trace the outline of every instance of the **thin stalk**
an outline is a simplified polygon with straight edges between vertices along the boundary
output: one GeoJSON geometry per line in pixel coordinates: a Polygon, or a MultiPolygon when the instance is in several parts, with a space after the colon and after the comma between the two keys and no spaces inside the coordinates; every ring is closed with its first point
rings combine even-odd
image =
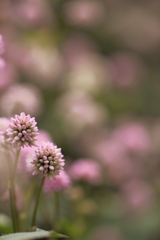
{"type": "Polygon", "coordinates": [[[10,149],[7,147],[9,146],[5,146],[6,149],[5,150],[7,163],[8,165],[8,187],[10,200],[10,204],[12,221],[13,232],[14,232],[16,231],[16,227],[14,217],[15,216],[14,212],[14,208],[12,198],[13,194],[11,192],[11,184],[12,168],[12,163],[11,159],[10,154],[9,155],[10,149]]]}
{"type": "Polygon", "coordinates": [[[15,162],[14,163],[13,172],[11,180],[11,185],[15,186],[14,185],[15,177],[17,169],[18,161],[20,153],[20,149],[21,150],[20,148],[16,153],[15,162]]]}
{"type": "Polygon", "coordinates": [[[13,231],[18,233],[19,229],[18,212],[17,211],[15,199],[15,179],[16,173],[18,162],[19,157],[20,153],[20,148],[16,153],[15,160],[13,168],[13,171],[11,175],[11,179],[9,185],[10,200],[11,212],[12,217],[13,231]]]}
{"type": "Polygon", "coordinates": [[[31,229],[33,230],[35,227],[36,216],[39,203],[40,199],[40,197],[42,190],[45,180],[46,176],[43,176],[40,186],[38,192],[36,200],[34,209],[31,223],[31,229]]]}
{"type": "Polygon", "coordinates": [[[32,183],[30,187],[28,187],[28,191],[26,192],[25,201],[24,213],[26,216],[25,220],[23,221],[24,225],[22,229],[24,231],[30,231],[30,221],[28,221],[30,216],[27,214],[30,210],[31,203],[33,198],[34,195],[35,197],[35,193],[37,188],[36,183],[34,178],[33,181],[33,185],[32,183]],[[28,225],[29,223],[29,227],[28,225]]]}
{"type": "Polygon", "coordinates": [[[9,182],[8,186],[9,190],[10,203],[11,213],[12,220],[13,232],[15,233],[17,230],[16,220],[15,216],[16,216],[15,208],[14,205],[15,207],[14,202],[14,196],[13,189],[11,189],[11,186],[9,182]]]}

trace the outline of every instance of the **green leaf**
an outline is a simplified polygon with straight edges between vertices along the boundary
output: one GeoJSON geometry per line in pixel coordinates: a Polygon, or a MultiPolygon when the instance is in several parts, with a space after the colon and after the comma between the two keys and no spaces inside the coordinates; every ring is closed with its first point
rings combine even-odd
{"type": "Polygon", "coordinates": [[[2,213],[1,215],[0,213],[0,232],[3,233],[1,232],[8,233],[6,234],[12,233],[12,224],[11,220],[7,215],[2,213]]]}
{"type": "Polygon", "coordinates": [[[52,230],[50,236],[51,237],[55,237],[64,238],[68,238],[70,237],[62,234],[56,233],[56,232],[52,230]]]}
{"type": "Polygon", "coordinates": [[[63,238],[67,238],[69,237],[62,234],[57,233],[54,231],[47,231],[40,229],[36,229],[36,231],[32,232],[26,232],[16,233],[4,235],[0,237],[0,240],[28,240],[35,239],[39,238],[38,239],[46,237],[56,237],[63,238]]]}

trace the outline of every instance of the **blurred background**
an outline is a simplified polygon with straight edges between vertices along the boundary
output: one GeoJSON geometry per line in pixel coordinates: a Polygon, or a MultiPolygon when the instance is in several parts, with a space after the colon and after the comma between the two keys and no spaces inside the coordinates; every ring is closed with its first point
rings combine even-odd
{"type": "MultiPolygon", "coordinates": [[[[71,240],[156,240],[160,239],[160,76],[160,2],[156,0],[148,1],[122,0],[0,0],[0,33],[5,44],[5,51],[0,60],[0,118],[0,128],[4,123],[4,118],[9,118],[22,111],[36,118],[41,134],[42,140],[51,139],[57,146],[61,147],[66,161],[65,169],[68,181],[59,192],[61,196],[61,221],[60,232],[69,235],[71,240]]],[[[17,187],[19,215],[24,221],[25,217],[24,211],[26,197],[23,190],[31,186],[35,179],[29,172],[24,159],[20,167],[21,186],[17,187]]],[[[37,224],[46,229],[52,229],[52,196],[44,191],[37,224]]],[[[8,224],[10,215],[4,179],[1,173],[0,194],[1,212],[0,221],[2,225],[8,224]]],[[[28,151],[24,151],[25,161],[29,160],[28,151]]],[[[0,169],[2,173],[4,161],[2,157],[0,169]]]]}

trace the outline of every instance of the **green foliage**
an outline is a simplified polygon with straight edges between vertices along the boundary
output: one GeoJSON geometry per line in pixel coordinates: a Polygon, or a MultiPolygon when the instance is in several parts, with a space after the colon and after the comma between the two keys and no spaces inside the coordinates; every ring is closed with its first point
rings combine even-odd
{"type": "Polygon", "coordinates": [[[47,231],[40,229],[36,229],[36,231],[32,232],[26,232],[16,233],[4,235],[0,237],[0,240],[28,240],[35,239],[46,238],[48,239],[53,237],[54,239],[54,237],[63,238],[68,238],[68,236],[61,234],[57,233],[54,231],[47,231]]]}

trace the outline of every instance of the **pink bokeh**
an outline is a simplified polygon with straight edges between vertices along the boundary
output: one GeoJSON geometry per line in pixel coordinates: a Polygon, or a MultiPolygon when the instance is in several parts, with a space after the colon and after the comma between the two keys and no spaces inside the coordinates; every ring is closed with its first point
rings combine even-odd
{"type": "Polygon", "coordinates": [[[70,166],[69,173],[69,174],[73,180],[83,180],[91,184],[95,185],[100,183],[101,181],[101,169],[99,164],[93,160],[89,159],[78,159],[70,166]]]}

